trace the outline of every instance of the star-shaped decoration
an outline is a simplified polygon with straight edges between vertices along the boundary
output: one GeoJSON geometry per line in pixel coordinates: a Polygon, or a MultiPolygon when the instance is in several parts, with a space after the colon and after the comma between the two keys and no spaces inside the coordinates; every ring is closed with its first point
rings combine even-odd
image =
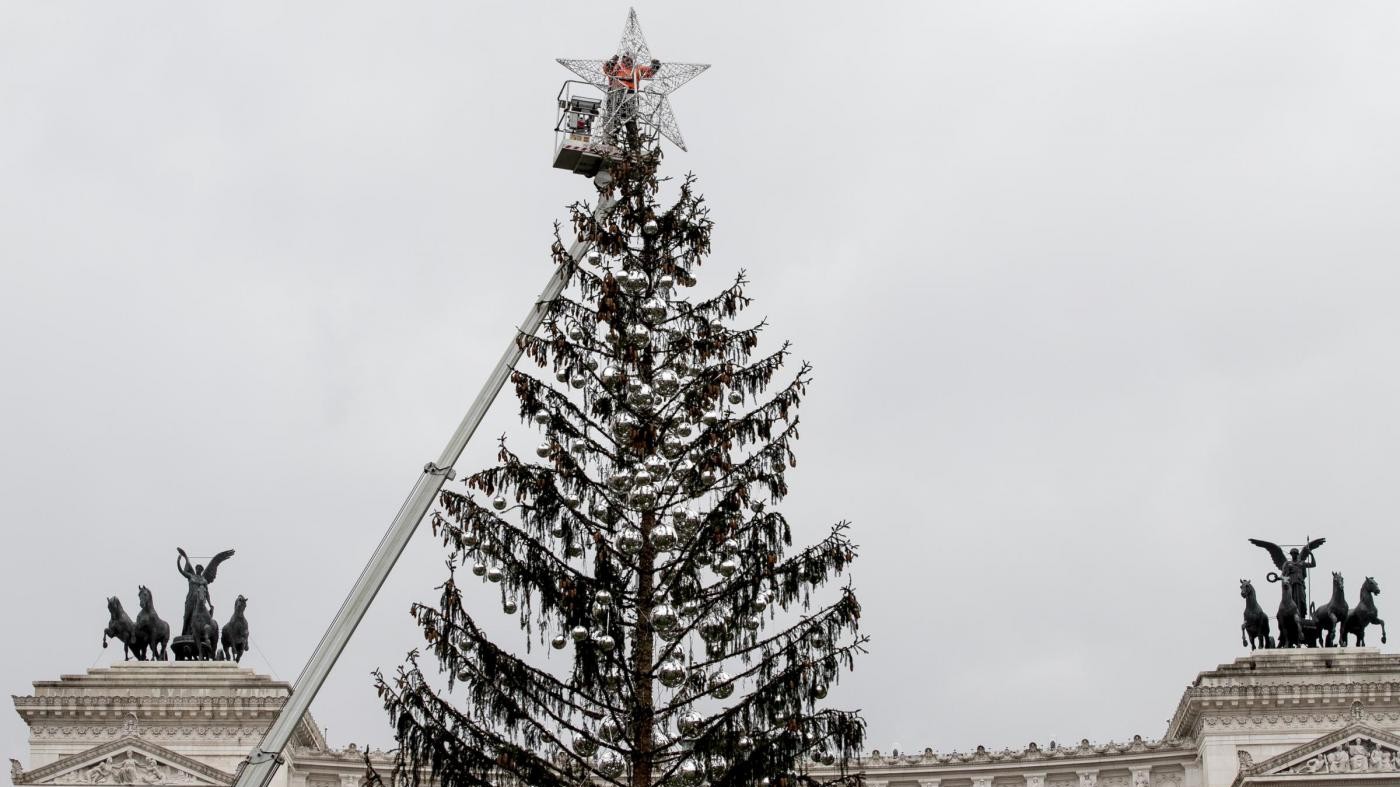
{"type": "MultiPolygon", "coordinates": [[[[683,151],[686,147],[668,98],[670,94],[709,68],[709,64],[674,63],[664,60],[654,74],[640,78],[634,95],[637,119],[654,127],[683,151]]],[[[637,66],[647,66],[653,59],[642,32],[634,8],[630,10],[616,56],[630,55],[637,66]]],[[[582,79],[606,92],[615,87],[614,80],[603,71],[607,60],[591,59],[561,59],[556,60],[582,79]]],[[[623,102],[614,102],[605,115],[599,119],[604,129],[614,124],[623,110],[623,102]]]]}

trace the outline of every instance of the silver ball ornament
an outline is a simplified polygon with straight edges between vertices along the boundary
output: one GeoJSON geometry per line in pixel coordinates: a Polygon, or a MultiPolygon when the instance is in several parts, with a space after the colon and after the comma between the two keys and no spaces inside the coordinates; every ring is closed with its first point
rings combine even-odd
{"type": "Polygon", "coordinates": [[[474,575],[479,577],[484,576],[487,572],[487,566],[483,563],[478,562],[473,565],[471,570],[474,575]]]}
{"type": "Polygon", "coordinates": [[[737,405],[743,403],[743,395],[737,391],[731,391],[728,395],[727,399],[730,404],[737,405]]]}
{"type": "Polygon", "coordinates": [[[596,753],[598,749],[597,742],[583,735],[574,735],[572,743],[572,748],[577,754],[583,757],[589,757],[596,753]]]}
{"type": "Polygon", "coordinates": [[[674,547],[677,542],[677,534],[675,529],[669,525],[661,524],[654,527],[651,534],[652,541],[656,548],[660,550],[668,550],[674,547]]]}
{"type": "Polygon", "coordinates": [[[497,583],[501,582],[504,576],[504,572],[498,567],[492,566],[487,569],[486,574],[487,580],[493,583],[497,583]]]}
{"type": "Polygon", "coordinates": [[[507,598],[503,603],[503,611],[507,614],[514,614],[519,610],[518,602],[513,598],[507,598]]]}
{"type": "Polygon", "coordinates": [[[722,670],[717,672],[711,677],[709,682],[711,694],[718,699],[724,700],[733,694],[734,687],[731,676],[726,672],[722,670]]]}
{"type": "Polygon", "coordinates": [[[726,557],[715,566],[715,571],[725,578],[729,578],[735,574],[739,568],[738,562],[732,558],[726,557]]]}
{"type": "Polygon", "coordinates": [[[687,759],[678,765],[673,772],[673,779],[678,787],[697,787],[702,779],[702,774],[700,768],[693,759],[687,759]]]}
{"type": "Polygon", "coordinates": [[[684,666],[674,661],[667,661],[658,671],[658,678],[663,685],[669,688],[674,688],[682,684],[686,680],[687,672],[684,666]]]}
{"type": "Polygon", "coordinates": [[[587,628],[580,626],[575,626],[570,631],[570,637],[575,643],[585,641],[589,635],[587,628]]]}
{"type": "Polygon", "coordinates": [[[680,387],[680,381],[679,377],[675,372],[668,369],[664,369],[655,375],[654,380],[656,390],[663,396],[670,397],[677,393],[680,387]]]}
{"type": "Polygon", "coordinates": [[[594,631],[590,638],[597,648],[604,653],[610,653],[616,648],[616,643],[613,637],[605,633],[600,629],[594,631]]]}
{"type": "Polygon", "coordinates": [[[667,306],[665,301],[654,297],[645,301],[641,307],[641,314],[648,320],[654,322],[664,320],[667,314],[667,306]]]}
{"type": "Polygon", "coordinates": [[[602,774],[609,778],[614,778],[622,774],[626,766],[624,759],[616,752],[608,750],[598,755],[596,762],[597,768],[602,774]]]}
{"type": "Polygon", "coordinates": [[[631,492],[629,498],[629,502],[634,506],[641,508],[648,508],[656,502],[657,498],[656,488],[650,484],[642,484],[634,488],[631,492]]]}
{"type": "Polygon", "coordinates": [[[642,225],[642,232],[648,236],[657,234],[659,231],[659,224],[653,219],[649,219],[642,225]]]}
{"type": "Polygon", "coordinates": [[[506,509],[508,505],[507,499],[502,496],[498,495],[492,499],[492,507],[497,511],[502,511],[506,509]]]}
{"type": "Polygon", "coordinates": [[[535,452],[539,458],[547,458],[552,454],[553,450],[552,445],[548,442],[542,442],[536,446],[535,452]]]}
{"type": "Polygon", "coordinates": [[[671,628],[677,625],[678,621],[676,613],[669,605],[663,604],[654,607],[651,613],[651,617],[654,627],[659,628],[671,628]]]}
{"type": "Polygon", "coordinates": [[[568,639],[565,635],[561,634],[552,638],[551,643],[552,647],[557,650],[563,649],[568,644],[568,639]]]}
{"type": "Polygon", "coordinates": [[[707,642],[720,642],[727,638],[727,628],[725,623],[720,617],[710,617],[701,622],[699,629],[700,637],[707,642]]]}
{"type": "Polygon", "coordinates": [[[677,731],[682,738],[691,739],[699,737],[703,729],[705,718],[694,710],[683,712],[677,721],[677,731]]]}
{"type": "Polygon", "coordinates": [[[642,544],[642,535],[640,530],[635,527],[629,526],[620,533],[617,538],[617,549],[627,555],[633,555],[640,551],[642,544]]]}

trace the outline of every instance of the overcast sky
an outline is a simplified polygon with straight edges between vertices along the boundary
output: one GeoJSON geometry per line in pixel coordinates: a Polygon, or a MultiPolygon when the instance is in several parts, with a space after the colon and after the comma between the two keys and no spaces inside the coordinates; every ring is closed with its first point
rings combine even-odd
{"type": "MultiPolygon", "coordinates": [[[[1197,672],[1240,655],[1238,579],[1253,577],[1270,612],[1279,598],[1248,535],[1284,542],[1322,534],[1321,569],[1345,572],[1353,599],[1364,575],[1399,584],[1400,246],[1400,8],[1392,3],[1109,2],[649,3],[637,11],[657,57],[716,65],[673,97],[691,152],[668,155],[669,172],[696,171],[717,223],[705,289],[747,268],[759,316],[817,367],[785,511],[809,538],[846,517],[862,550],[854,573],[873,647],[831,700],[866,711],[872,748],[960,748],[1161,735],[1183,687],[1197,672]]],[[[549,167],[560,57],[606,57],[628,10],[624,3],[7,3],[0,5],[0,465],[6,693],[121,657],[99,646],[110,594],[134,611],[142,582],[177,629],[184,587],[173,566],[176,545],[198,556],[236,547],[213,588],[221,618],[244,593],[256,648],[244,664],[292,680],[423,466],[442,446],[549,271],[550,227],[571,200],[593,195],[586,180],[549,167]]],[[[407,605],[434,598],[444,556],[425,531],[415,539],[312,710],[335,745],[392,743],[368,676],[419,643],[407,605]]],[[[499,433],[533,445],[502,399],[459,467],[489,465],[499,433]]],[[[25,724],[0,712],[0,756],[26,757],[25,724]]]]}

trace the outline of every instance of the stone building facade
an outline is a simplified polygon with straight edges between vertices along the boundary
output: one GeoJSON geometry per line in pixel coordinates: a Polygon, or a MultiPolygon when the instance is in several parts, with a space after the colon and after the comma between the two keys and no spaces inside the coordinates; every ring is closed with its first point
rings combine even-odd
{"type": "MultiPolygon", "coordinates": [[[[860,764],[870,787],[1400,787],[1400,656],[1369,648],[1260,651],[1200,674],[1186,690],[1162,739],[1064,746],[945,753],[872,753],[860,764]]],[[[30,728],[28,765],[11,760],[15,785],[231,785],[237,769],[285,701],[291,687],[228,662],[172,663],[129,662],[34,684],[34,694],[14,697],[15,706],[30,728]]],[[[364,751],[330,748],[309,715],[303,719],[277,778],[277,787],[363,787],[364,751]]],[[[371,753],[377,768],[388,771],[387,756],[371,753]]]]}
{"type": "MultiPolygon", "coordinates": [[[[290,693],[290,686],[229,662],[128,662],[34,684],[33,695],[14,697],[15,708],[30,728],[28,766],[11,759],[11,775],[14,785],[231,785],[239,765],[259,741],[290,693]]],[[[274,783],[278,787],[360,787],[365,772],[364,753],[352,747],[330,748],[309,713],[300,722],[274,783]]],[[[389,759],[375,753],[376,767],[389,771],[389,759]]]]}

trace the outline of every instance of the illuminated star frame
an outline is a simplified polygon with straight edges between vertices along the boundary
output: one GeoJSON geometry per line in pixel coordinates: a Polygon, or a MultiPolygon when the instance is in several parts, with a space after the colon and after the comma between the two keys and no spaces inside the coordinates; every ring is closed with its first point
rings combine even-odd
{"type": "MultiPolygon", "coordinates": [[[[637,120],[653,127],[663,136],[682,150],[687,149],[668,97],[672,93],[708,69],[709,64],[674,63],[663,61],[655,76],[639,80],[637,90],[628,97],[635,101],[612,101],[598,121],[603,129],[615,128],[622,121],[625,113],[634,112],[637,120]]],[[[636,64],[647,64],[653,59],[641,29],[634,9],[630,10],[615,57],[630,54],[636,64]]],[[[604,59],[561,59],[556,60],[582,79],[606,93],[610,90],[609,77],[603,73],[604,59]]]]}

